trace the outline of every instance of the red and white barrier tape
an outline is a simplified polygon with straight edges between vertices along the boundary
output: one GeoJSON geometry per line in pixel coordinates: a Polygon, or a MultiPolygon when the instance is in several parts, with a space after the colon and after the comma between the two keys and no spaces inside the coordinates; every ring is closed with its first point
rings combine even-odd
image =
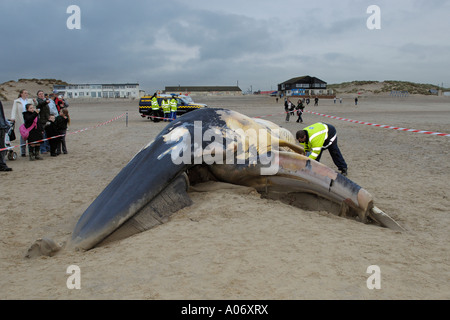
{"type": "MultiPolygon", "coordinates": [[[[338,120],[346,121],[359,124],[363,124],[377,127],[382,128],[391,129],[401,131],[419,133],[423,134],[439,136],[450,137],[450,134],[437,132],[426,131],[422,130],[410,129],[385,125],[376,124],[368,122],[361,121],[344,118],[335,116],[332,116],[324,114],[311,111],[303,111],[312,114],[321,116],[338,120]]],[[[274,115],[270,115],[255,117],[256,118],[261,118],[274,116],[282,114],[286,114],[288,112],[284,112],[274,115]]]]}
{"type": "MultiPolygon", "coordinates": [[[[450,137],[450,134],[437,132],[427,131],[422,130],[410,129],[385,125],[376,124],[368,122],[361,121],[355,120],[334,116],[324,114],[311,111],[304,111],[304,112],[325,117],[359,124],[363,124],[377,127],[382,128],[408,132],[419,133],[423,134],[439,136],[450,137]]],[[[32,143],[38,143],[72,134],[78,133],[99,127],[110,123],[119,119],[123,117],[127,113],[123,113],[123,114],[108,121],[97,125],[93,127],[81,129],[73,132],[68,133],[64,135],[60,135],[36,141],[32,143]]],[[[13,149],[19,147],[29,145],[27,144],[13,146],[0,149],[0,152],[13,149]]],[[[253,118],[263,118],[275,116],[282,114],[286,114],[288,112],[283,112],[281,113],[268,115],[255,117],[253,118]]],[[[168,118],[158,117],[150,116],[154,118],[172,120],[168,118]]]]}
{"type": "Polygon", "coordinates": [[[400,127],[396,127],[387,125],[384,125],[367,122],[349,119],[335,116],[332,116],[315,112],[310,111],[306,111],[306,112],[317,115],[325,117],[339,120],[346,121],[359,124],[363,124],[377,127],[381,128],[390,129],[401,131],[418,133],[430,135],[441,136],[450,137],[450,134],[444,133],[427,131],[414,129],[409,129],[400,127]]]}
{"type": "MultiPolygon", "coordinates": [[[[92,127],[82,129],[64,134],[56,136],[51,137],[44,139],[32,142],[32,144],[44,142],[53,139],[65,136],[72,134],[75,134],[83,132],[89,130],[97,128],[101,126],[103,126],[117,120],[123,117],[126,113],[123,113],[123,114],[103,123],[97,125],[92,127]]],[[[11,150],[15,148],[25,146],[31,143],[25,143],[25,144],[8,147],[0,149],[0,153],[2,151],[11,150]]]]}

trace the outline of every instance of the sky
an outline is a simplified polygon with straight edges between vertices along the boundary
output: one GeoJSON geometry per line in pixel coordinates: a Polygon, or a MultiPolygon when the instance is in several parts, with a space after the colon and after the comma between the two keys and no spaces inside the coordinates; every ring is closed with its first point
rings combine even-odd
{"type": "Polygon", "coordinates": [[[312,1],[294,0],[275,1],[259,0],[145,0],[0,0],[0,83],[23,78],[51,78],[73,83],[139,83],[141,89],[149,93],[171,86],[239,86],[243,91],[276,90],[277,85],[292,78],[307,75],[314,76],[330,84],[358,80],[397,80],[450,86],[450,0],[369,0],[312,1]],[[379,8],[379,12],[367,10],[374,5],[379,8]],[[79,11],[67,10],[76,5],[79,11]],[[379,28],[368,27],[379,23],[379,28]]]}

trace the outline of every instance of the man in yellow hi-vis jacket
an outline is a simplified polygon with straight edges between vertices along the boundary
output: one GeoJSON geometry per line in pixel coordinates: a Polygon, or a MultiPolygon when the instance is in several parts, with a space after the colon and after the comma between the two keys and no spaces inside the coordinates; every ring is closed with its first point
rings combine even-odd
{"type": "Polygon", "coordinates": [[[169,121],[170,119],[170,105],[167,97],[164,97],[164,98],[161,104],[162,106],[163,111],[164,115],[164,121],[169,121]]]}
{"type": "Polygon", "coordinates": [[[173,96],[169,103],[170,105],[170,111],[171,109],[170,117],[171,121],[175,120],[176,119],[177,107],[177,99],[174,97],[173,96]]]}
{"type": "Polygon", "coordinates": [[[155,92],[151,99],[152,113],[152,120],[155,122],[159,122],[161,117],[160,112],[160,107],[158,103],[157,97],[157,93],[155,92]]]}
{"type": "Polygon", "coordinates": [[[320,159],[322,155],[322,151],[328,149],[334,163],[338,168],[342,175],[346,176],[348,170],[347,165],[339,149],[337,141],[337,133],[335,127],[329,124],[319,122],[311,125],[296,133],[296,137],[300,144],[304,145],[304,148],[309,158],[313,159],[320,162],[320,159]]]}

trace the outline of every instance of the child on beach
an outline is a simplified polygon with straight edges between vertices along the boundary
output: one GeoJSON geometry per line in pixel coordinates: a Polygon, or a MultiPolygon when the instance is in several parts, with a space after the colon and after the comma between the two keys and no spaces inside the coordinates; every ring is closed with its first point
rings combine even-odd
{"type": "Polygon", "coordinates": [[[55,122],[58,134],[59,135],[64,135],[58,139],[57,149],[56,153],[61,155],[61,149],[64,154],[65,154],[69,153],[67,151],[65,139],[68,125],[70,125],[70,120],[69,113],[67,108],[62,108],[59,113],[59,114],[60,115],[55,118],[55,122]]]}
{"type": "Polygon", "coordinates": [[[58,130],[55,121],[55,117],[54,115],[50,115],[49,120],[49,122],[45,128],[46,133],[49,140],[50,149],[50,153],[52,157],[58,156],[57,152],[57,148],[60,143],[60,137],[56,138],[52,138],[59,135],[58,134],[58,130]]]}
{"type": "Polygon", "coordinates": [[[38,113],[37,113],[33,104],[29,103],[30,104],[26,104],[26,110],[27,111],[23,112],[24,124],[26,128],[34,127],[30,132],[27,140],[29,145],[29,155],[30,161],[39,160],[44,160],[40,156],[40,143],[33,143],[43,139],[43,129],[39,121],[35,121],[38,117],[38,113]]]}

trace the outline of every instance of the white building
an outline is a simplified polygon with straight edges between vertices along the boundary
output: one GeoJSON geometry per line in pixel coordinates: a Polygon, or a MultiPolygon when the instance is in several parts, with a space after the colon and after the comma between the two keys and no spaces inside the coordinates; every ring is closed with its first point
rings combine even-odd
{"type": "Polygon", "coordinates": [[[62,95],[66,98],[76,99],[79,98],[140,98],[140,93],[139,84],[135,83],[128,83],[124,84],[81,84],[59,85],[54,85],[53,88],[54,92],[62,95]]]}

